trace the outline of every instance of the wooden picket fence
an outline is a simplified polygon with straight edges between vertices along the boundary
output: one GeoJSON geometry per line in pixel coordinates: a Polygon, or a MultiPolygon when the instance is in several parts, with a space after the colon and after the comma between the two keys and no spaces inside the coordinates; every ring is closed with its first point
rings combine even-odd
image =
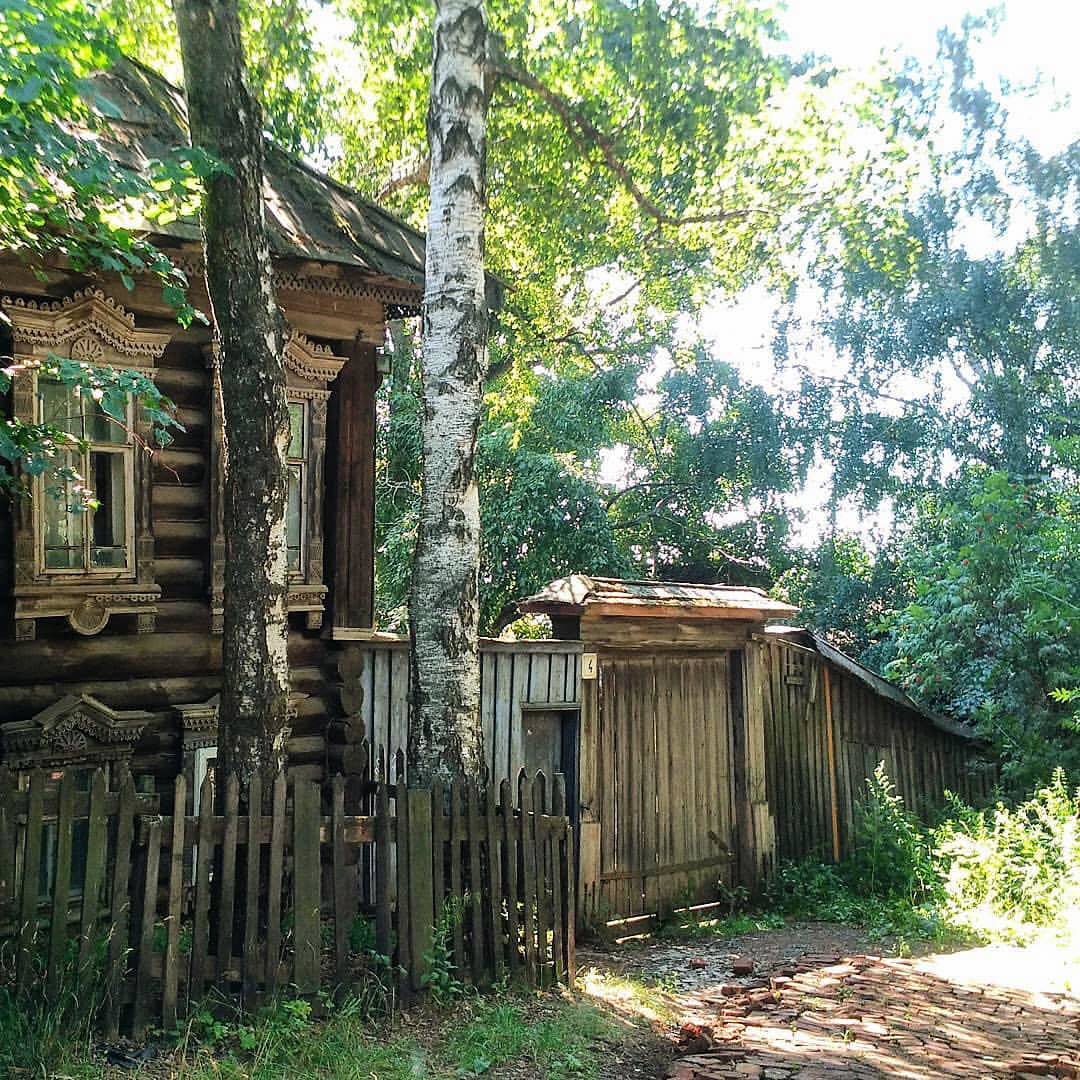
{"type": "Polygon", "coordinates": [[[23,785],[0,769],[0,975],[20,991],[60,993],[74,980],[104,987],[103,1021],[107,1034],[142,1033],[153,1022],[171,1030],[210,989],[251,1007],[282,990],[306,994],[376,976],[404,998],[423,991],[436,933],[452,957],[451,977],[480,987],[507,977],[536,987],[571,982],[574,970],[574,845],[562,776],[519,776],[517,785],[408,788],[400,756],[391,783],[382,758],[371,779],[336,776],[323,783],[279,775],[267,792],[256,777],[246,789],[232,776],[218,787],[211,773],[199,791],[198,814],[190,813],[186,778],[175,779],[170,800],[138,793],[130,773],[121,771],[110,790],[104,771],[69,768],[57,773],[34,772],[23,785]]]}

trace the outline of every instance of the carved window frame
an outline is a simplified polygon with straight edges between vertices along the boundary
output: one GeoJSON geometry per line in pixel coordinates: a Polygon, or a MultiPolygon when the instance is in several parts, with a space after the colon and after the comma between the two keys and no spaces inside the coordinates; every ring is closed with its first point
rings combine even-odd
{"type": "MultiPolygon", "coordinates": [[[[306,439],[302,500],[304,508],[301,568],[289,574],[287,610],[303,613],[308,630],[321,629],[328,590],[324,580],[325,527],[324,512],[327,421],[330,386],[348,361],[294,330],[288,336],[285,349],[286,395],[290,404],[304,404],[306,439]]],[[[225,539],[224,520],[225,466],[225,435],[223,406],[216,347],[210,344],[204,351],[211,374],[210,501],[211,564],[210,575],[211,632],[218,633],[223,631],[225,539]]]]}
{"type": "MultiPolygon", "coordinates": [[[[38,618],[66,618],[72,629],[87,637],[101,632],[114,614],[134,615],[138,633],[153,632],[161,590],[155,580],[152,511],[152,456],[131,450],[128,521],[131,555],[125,568],[92,568],[58,573],[43,566],[43,484],[37,480],[32,486],[35,497],[20,499],[14,507],[14,634],[17,641],[34,640],[38,618]]],[[[68,357],[98,366],[134,369],[152,379],[159,360],[172,336],[172,331],[137,329],[134,316],[100,290],[88,288],[60,301],[37,301],[4,297],[0,305],[10,321],[16,365],[25,365],[13,381],[13,416],[32,423],[38,419],[36,367],[50,356],[68,357]]],[[[131,410],[135,442],[148,444],[152,433],[141,409],[131,410]]]]}

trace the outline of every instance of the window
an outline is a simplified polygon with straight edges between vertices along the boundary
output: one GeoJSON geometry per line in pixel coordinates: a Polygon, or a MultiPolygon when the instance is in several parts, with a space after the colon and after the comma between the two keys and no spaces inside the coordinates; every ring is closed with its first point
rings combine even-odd
{"type": "Polygon", "coordinates": [[[84,441],[84,448],[65,454],[59,480],[48,479],[40,484],[40,563],[45,573],[130,573],[133,567],[131,538],[134,531],[133,510],[134,471],[130,403],[125,423],[108,416],[93,398],[59,382],[40,377],[37,384],[38,416],[41,422],[53,425],[84,441]]]}
{"type": "Polygon", "coordinates": [[[303,580],[305,571],[306,493],[308,436],[307,425],[307,406],[303,401],[289,401],[290,439],[287,455],[288,476],[287,514],[286,525],[289,575],[294,579],[303,580]]]}

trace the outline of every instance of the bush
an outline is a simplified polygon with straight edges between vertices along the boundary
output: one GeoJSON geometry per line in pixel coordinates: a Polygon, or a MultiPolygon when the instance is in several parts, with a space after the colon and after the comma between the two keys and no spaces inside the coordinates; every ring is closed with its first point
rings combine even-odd
{"type": "Polygon", "coordinates": [[[789,916],[858,923],[875,933],[941,939],[962,935],[1016,938],[1063,922],[1070,913],[1080,911],[1080,792],[1070,794],[1063,771],[1058,769],[1051,780],[1018,805],[976,810],[952,795],[940,824],[932,829],[923,826],[895,792],[882,763],[867,782],[867,796],[857,810],[855,852],[840,866],[810,861],[782,866],[766,888],[769,905],[789,916]]]}

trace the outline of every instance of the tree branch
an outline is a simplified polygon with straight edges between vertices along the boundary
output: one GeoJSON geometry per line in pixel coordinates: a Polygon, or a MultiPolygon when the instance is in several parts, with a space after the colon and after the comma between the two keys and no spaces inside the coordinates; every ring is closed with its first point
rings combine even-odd
{"type": "Polygon", "coordinates": [[[753,211],[749,209],[723,210],[684,215],[671,214],[658,204],[640,187],[627,166],[618,156],[613,138],[598,128],[581,110],[534,75],[507,59],[498,41],[492,50],[491,71],[494,76],[514,83],[536,94],[563,122],[575,143],[583,152],[590,145],[599,151],[608,169],[631,196],[643,212],[660,226],[678,227],[692,224],[723,223],[748,217],[753,211]]]}

